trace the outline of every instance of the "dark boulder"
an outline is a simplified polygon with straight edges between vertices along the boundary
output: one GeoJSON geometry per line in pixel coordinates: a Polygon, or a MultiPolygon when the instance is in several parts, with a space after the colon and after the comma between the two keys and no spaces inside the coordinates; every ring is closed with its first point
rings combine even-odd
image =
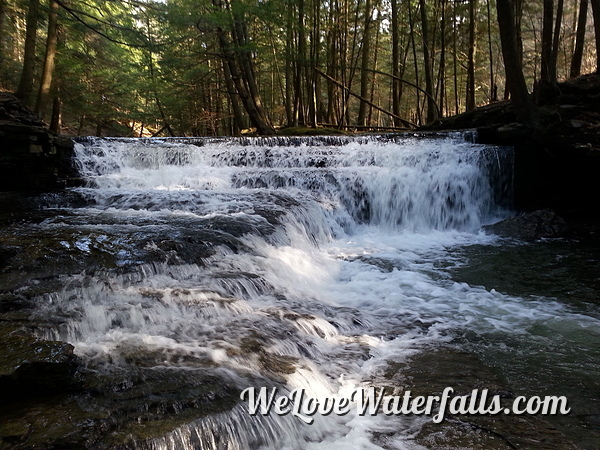
{"type": "Polygon", "coordinates": [[[35,337],[25,330],[9,322],[0,326],[0,335],[2,339],[4,348],[0,354],[0,394],[5,401],[10,399],[23,398],[32,395],[46,395],[71,390],[75,384],[74,375],[77,368],[77,364],[72,345],[65,342],[44,340],[35,337]]]}
{"type": "Polygon", "coordinates": [[[509,237],[532,241],[542,238],[555,238],[564,236],[568,229],[567,223],[552,210],[546,209],[524,214],[501,221],[494,224],[482,227],[485,231],[494,234],[505,237],[509,237]]]}
{"type": "Polygon", "coordinates": [[[64,187],[77,177],[76,171],[72,165],[73,142],[68,138],[50,132],[40,120],[25,107],[19,101],[14,95],[4,92],[0,92],[0,191],[46,191],[64,187]]]}

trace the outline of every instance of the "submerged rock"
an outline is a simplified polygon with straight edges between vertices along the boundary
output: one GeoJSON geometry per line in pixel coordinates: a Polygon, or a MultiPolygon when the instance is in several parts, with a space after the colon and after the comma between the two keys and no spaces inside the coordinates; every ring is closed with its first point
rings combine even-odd
{"type": "Polygon", "coordinates": [[[568,229],[566,221],[557,215],[552,210],[547,209],[540,210],[510,218],[491,225],[482,227],[487,232],[492,233],[500,236],[516,238],[526,240],[536,240],[542,238],[555,238],[564,236],[568,229]]]}

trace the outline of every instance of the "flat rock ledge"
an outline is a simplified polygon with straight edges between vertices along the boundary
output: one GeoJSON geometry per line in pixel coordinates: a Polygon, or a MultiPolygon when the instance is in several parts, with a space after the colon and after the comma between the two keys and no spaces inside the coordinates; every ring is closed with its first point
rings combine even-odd
{"type": "Polygon", "coordinates": [[[565,236],[569,229],[566,221],[560,217],[552,210],[548,209],[544,209],[503,220],[494,224],[482,227],[484,231],[504,237],[514,238],[529,241],[533,241],[544,238],[557,238],[565,236]]]}

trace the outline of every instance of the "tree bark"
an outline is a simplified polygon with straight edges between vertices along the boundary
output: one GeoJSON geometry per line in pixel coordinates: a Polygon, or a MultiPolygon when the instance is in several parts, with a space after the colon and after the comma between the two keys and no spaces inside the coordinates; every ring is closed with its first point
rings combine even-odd
{"type": "Polygon", "coordinates": [[[477,0],[469,0],[469,42],[467,68],[467,90],[466,107],[467,111],[474,110],[476,105],[475,92],[475,68],[476,46],[477,20],[477,0]]]}
{"type": "Polygon", "coordinates": [[[52,112],[51,119],[49,127],[50,131],[55,133],[59,133],[62,125],[62,103],[58,95],[53,98],[52,112]]]}
{"type": "Polygon", "coordinates": [[[444,115],[445,102],[446,90],[446,0],[441,0],[441,21],[440,25],[441,29],[440,36],[440,51],[439,74],[439,113],[442,118],[444,115]]]}
{"type": "Polygon", "coordinates": [[[229,96],[230,102],[233,112],[235,122],[237,130],[238,134],[244,127],[244,118],[241,107],[239,101],[239,97],[237,93],[233,82],[231,73],[229,69],[229,66],[226,61],[222,61],[223,70],[225,81],[225,85],[229,96]]]}
{"type": "Polygon", "coordinates": [[[297,51],[295,86],[295,115],[299,118],[295,125],[302,123],[302,125],[306,125],[305,105],[302,86],[305,85],[302,83],[303,75],[303,70],[306,64],[306,47],[305,24],[305,0],[298,0],[298,28],[297,51]]]}
{"type": "Polygon", "coordinates": [[[424,54],[424,66],[426,86],[426,92],[428,93],[427,102],[427,123],[430,123],[436,120],[437,116],[434,103],[432,99],[434,94],[433,86],[431,62],[429,51],[429,39],[427,15],[425,7],[425,0],[419,0],[420,8],[421,12],[422,28],[423,52],[424,54]]]}
{"type": "Polygon", "coordinates": [[[247,30],[242,18],[233,13],[230,5],[226,5],[220,0],[213,0],[213,5],[220,10],[228,10],[231,16],[231,31],[232,43],[228,37],[227,32],[220,26],[216,27],[217,36],[224,61],[228,66],[235,89],[252,123],[256,128],[258,133],[262,135],[274,135],[275,131],[267,117],[264,111],[256,83],[255,78],[253,61],[250,52],[247,48],[247,30]]]}
{"type": "Polygon", "coordinates": [[[543,23],[541,49],[541,67],[540,80],[542,84],[548,84],[553,83],[551,66],[552,52],[552,38],[553,34],[552,30],[553,22],[553,0],[543,0],[543,23]]]}
{"type": "Polygon", "coordinates": [[[492,26],[491,17],[491,13],[490,0],[487,0],[487,11],[488,37],[488,41],[490,80],[490,85],[489,102],[492,103],[498,100],[497,95],[497,87],[495,81],[494,61],[493,54],[492,34],[491,30],[492,26]]]}
{"type": "MultiPolygon", "coordinates": [[[[457,25],[456,20],[452,20],[453,28],[453,79],[454,97],[455,115],[459,114],[459,99],[458,90],[459,92],[458,83],[458,62],[457,29],[457,25]]],[[[456,1],[453,4],[453,17],[456,17],[456,1]]]]}
{"type": "Polygon", "coordinates": [[[23,61],[23,67],[19,84],[16,94],[17,97],[29,106],[31,102],[31,96],[33,89],[33,84],[35,64],[35,59],[36,41],[39,7],[39,0],[30,0],[29,3],[26,25],[26,34],[23,61]]]}
{"type": "Polygon", "coordinates": [[[518,116],[523,123],[533,130],[537,130],[538,126],[537,111],[529,95],[523,71],[521,60],[519,56],[521,52],[518,47],[517,40],[516,24],[514,16],[514,6],[512,0],[497,0],[497,15],[504,63],[507,83],[511,93],[512,101],[518,116]]]}
{"type": "MultiPolygon", "coordinates": [[[[363,98],[369,98],[369,76],[365,69],[370,67],[371,51],[371,25],[372,19],[371,0],[366,0],[365,4],[362,52],[361,66],[363,70],[361,72],[360,95],[363,98]]],[[[367,125],[366,120],[367,109],[368,105],[366,101],[360,101],[357,123],[359,126],[363,126],[367,125]]]]}
{"type": "Polygon", "coordinates": [[[557,68],[559,47],[560,45],[560,36],[562,21],[563,14],[564,0],[558,0],[553,39],[552,50],[550,64],[550,77],[552,82],[556,84],[558,77],[557,68]]]}
{"type": "Polygon", "coordinates": [[[49,11],[46,50],[39,91],[34,112],[37,116],[43,119],[45,110],[49,101],[52,84],[55,62],[55,58],[57,50],[58,32],[57,22],[58,16],[58,3],[53,0],[50,0],[49,11]]]}
{"type": "Polygon", "coordinates": [[[6,33],[5,23],[5,19],[7,15],[7,0],[0,0],[0,87],[3,87],[5,82],[6,72],[5,51],[3,39],[6,33]]]}
{"type": "Polygon", "coordinates": [[[285,105],[287,122],[287,126],[290,127],[297,125],[297,118],[294,114],[293,101],[293,59],[292,54],[293,32],[293,6],[292,2],[287,2],[287,10],[286,14],[287,22],[286,50],[285,75],[285,105]]]}
{"type": "Polygon", "coordinates": [[[588,4],[588,0],[581,0],[578,18],[576,36],[576,40],[570,70],[570,77],[573,78],[578,77],[581,73],[581,69],[587,22],[588,4]]]}
{"type": "Polygon", "coordinates": [[[320,1],[313,0],[312,5],[312,25],[310,33],[310,52],[309,64],[306,65],[305,70],[307,86],[308,104],[308,124],[312,127],[316,127],[318,122],[319,98],[318,77],[314,69],[319,66],[320,44],[320,1]]]}
{"type": "MultiPolygon", "coordinates": [[[[408,10],[408,14],[410,30],[410,42],[412,49],[414,66],[415,74],[415,82],[418,87],[420,85],[419,80],[419,69],[415,37],[415,28],[414,23],[415,19],[411,9],[411,1],[407,2],[408,10]]],[[[422,125],[421,109],[420,94],[418,89],[416,92],[416,110],[417,124],[422,125]]]]}
{"type": "Polygon", "coordinates": [[[597,52],[596,50],[596,61],[597,63],[596,72],[600,74],[600,49],[600,32],[600,0],[590,0],[591,2],[593,18],[594,18],[595,40],[597,52]]]}
{"type": "MultiPolygon", "coordinates": [[[[392,35],[392,73],[396,78],[392,78],[392,111],[396,116],[400,116],[400,103],[402,95],[402,83],[397,78],[401,78],[400,69],[400,49],[399,28],[398,5],[398,0],[391,0],[391,22],[392,27],[391,31],[392,35]]],[[[402,125],[399,119],[394,118],[394,125],[398,127],[402,125]]]]}

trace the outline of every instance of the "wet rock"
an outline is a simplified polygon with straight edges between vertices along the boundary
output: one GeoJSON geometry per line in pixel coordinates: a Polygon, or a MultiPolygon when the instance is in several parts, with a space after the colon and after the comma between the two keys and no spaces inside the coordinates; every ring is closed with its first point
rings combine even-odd
{"type": "Polygon", "coordinates": [[[166,368],[147,368],[131,366],[127,368],[96,368],[79,372],[81,389],[69,395],[63,395],[51,392],[42,397],[20,398],[16,401],[0,403],[0,448],[82,449],[151,448],[144,442],[163,436],[177,428],[206,416],[229,411],[239,400],[239,391],[226,383],[220,378],[201,370],[166,368]]]}
{"type": "Polygon", "coordinates": [[[492,225],[484,226],[483,229],[487,232],[501,236],[521,239],[531,241],[543,238],[557,238],[565,235],[568,230],[568,226],[564,219],[555,214],[554,211],[546,209],[528,213],[504,220],[492,225]]]}
{"type": "Polygon", "coordinates": [[[0,334],[4,345],[0,353],[0,396],[4,399],[12,399],[26,397],[32,395],[41,395],[69,390],[73,388],[75,384],[73,376],[77,367],[76,359],[73,353],[73,346],[64,342],[43,340],[34,337],[22,329],[9,322],[0,326],[0,334]]]}
{"type": "Polygon", "coordinates": [[[502,140],[509,140],[526,138],[529,133],[529,129],[522,124],[518,123],[511,123],[506,125],[501,126],[496,130],[498,138],[502,140]]]}
{"type": "MultiPolygon", "coordinates": [[[[530,449],[563,450],[578,448],[563,432],[539,415],[487,414],[447,414],[441,423],[427,422],[416,435],[416,442],[428,448],[455,450],[463,449],[478,450],[530,449]]],[[[405,365],[398,363],[391,363],[385,377],[397,386],[402,386],[416,396],[440,395],[446,387],[452,387],[455,395],[470,395],[475,388],[480,392],[484,389],[488,389],[490,398],[494,395],[500,396],[502,408],[511,406],[516,395],[501,376],[492,368],[484,364],[475,354],[451,349],[442,349],[418,354],[405,365]]]]}
{"type": "Polygon", "coordinates": [[[78,177],[72,164],[71,159],[73,144],[71,140],[57,135],[49,131],[41,121],[19,102],[14,95],[4,92],[0,96],[0,191],[42,191],[62,188],[68,184],[67,180],[78,177]]]}

